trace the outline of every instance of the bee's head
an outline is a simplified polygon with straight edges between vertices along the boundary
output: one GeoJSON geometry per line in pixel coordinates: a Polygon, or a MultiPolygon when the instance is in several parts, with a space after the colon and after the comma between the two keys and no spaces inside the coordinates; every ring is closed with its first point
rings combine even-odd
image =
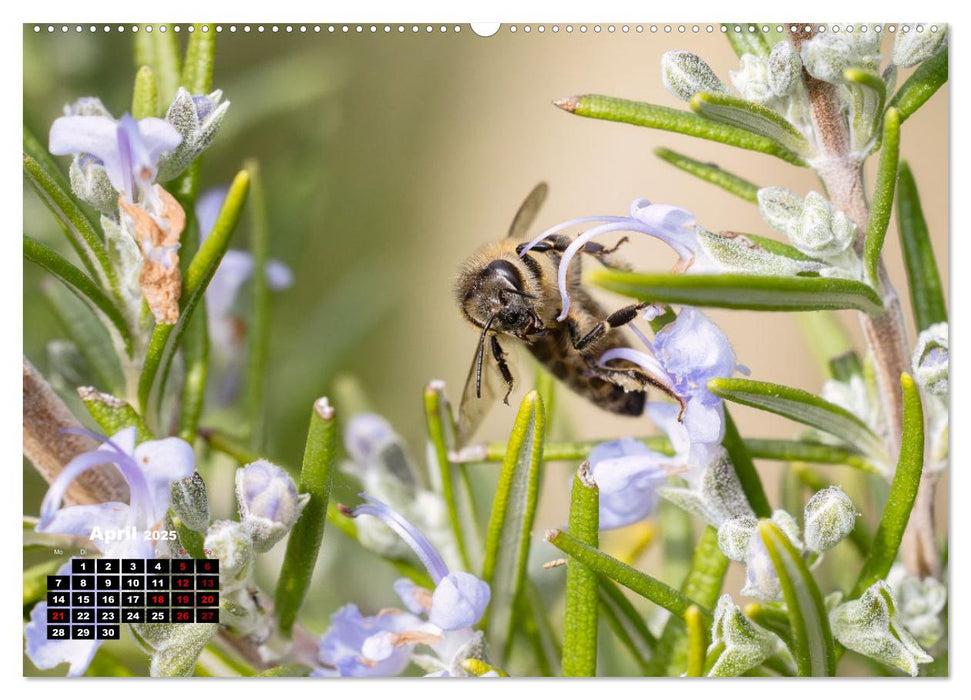
{"type": "Polygon", "coordinates": [[[506,258],[497,258],[477,267],[477,272],[462,275],[456,289],[459,304],[463,312],[472,323],[481,328],[487,327],[496,332],[505,333],[522,338],[545,329],[535,309],[535,296],[526,290],[525,270],[515,262],[506,258]]]}

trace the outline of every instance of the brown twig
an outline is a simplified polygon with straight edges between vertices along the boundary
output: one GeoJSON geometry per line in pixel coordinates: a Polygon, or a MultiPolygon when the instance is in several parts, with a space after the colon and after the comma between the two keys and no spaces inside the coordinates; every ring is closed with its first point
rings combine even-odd
{"type": "MultiPolygon", "coordinates": [[[[814,78],[803,68],[803,80],[809,100],[812,119],[820,153],[812,164],[824,185],[830,200],[836,208],[844,212],[856,225],[858,234],[854,246],[858,253],[862,253],[869,214],[860,158],[852,152],[847,122],[834,85],[814,78]]],[[[903,427],[901,373],[910,372],[910,355],[899,297],[881,259],[878,271],[880,289],[884,310],[880,315],[859,314],[865,339],[873,361],[887,421],[886,441],[891,455],[899,453],[903,427]]],[[[941,566],[934,531],[933,511],[934,493],[937,477],[927,474],[922,480],[918,496],[914,505],[902,545],[902,556],[909,573],[919,576],[939,575],[941,566]]],[[[798,29],[790,34],[794,48],[799,52],[803,42],[808,40],[816,33],[812,25],[798,24],[798,29]]]]}

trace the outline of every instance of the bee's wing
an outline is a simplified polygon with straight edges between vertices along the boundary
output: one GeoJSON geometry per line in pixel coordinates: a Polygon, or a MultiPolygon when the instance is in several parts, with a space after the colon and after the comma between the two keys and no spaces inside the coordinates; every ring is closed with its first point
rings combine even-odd
{"type": "Polygon", "coordinates": [[[459,409],[459,440],[462,446],[466,445],[473,436],[492,406],[504,395],[505,385],[497,366],[488,355],[488,349],[485,343],[479,343],[464,388],[459,409]]]}
{"type": "Polygon", "coordinates": [[[510,226],[508,238],[520,239],[524,238],[526,233],[542,206],[547,196],[549,188],[544,181],[535,186],[518,210],[510,226]]]}

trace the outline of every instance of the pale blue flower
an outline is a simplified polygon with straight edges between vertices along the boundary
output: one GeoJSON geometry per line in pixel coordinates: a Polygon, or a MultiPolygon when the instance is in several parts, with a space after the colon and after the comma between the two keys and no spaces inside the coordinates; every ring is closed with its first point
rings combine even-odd
{"type": "MultiPolygon", "coordinates": [[[[232,359],[241,351],[244,335],[241,331],[241,321],[233,311],[241,287],[252,277],[254,265],[252,254],[246,251],[230,249],[226,251],[205,292],[205,299],[210,339],[216,352],[225,359],[232,359]]],[[[200,197],[196,204],[195,211],[201,241],[205,240],[214,225],[228,193],[227,187],[210,189],[200,197]]],[[[293,283],[293,274],[285,264],[277,260],[270,260],[266,262],[265,273],[268,287],[272,290],[288,289],[293,283]]]]}
{"type": "Polygon", "coordinates": [[[652,450],[639,441],[632,438],[624,438],[619,440],[602,443],[594,448],[589,455],[591,473],[599,491],[599,525],[601,530],[617,528],[645,519],[652,514],[659,500],[658,488],[664,484],[667,478],[667,470],[672,461],[670,457],[652,450]]]}
{"type": "MultiPolygon", "coordinates": [[[[136,446],[136,429],[130,426],[107,439],[85,432],[104,441],[98,448],[75,457],[52,482],[41,504],[39,522],[35,529],[39,532],[73,535],[88,538],[97,527],[103,532],[120,530],[135,525],[137,536],[131,539],[100,540],[96,542],[103,556],[122,558],[151,558],[154,554],[154,540],[145,540],[140,533],[160,526],[169,508],[171,483],[189,476],[194,472],[194,456],[191,446],[179,438],[146,441],[136,446]],[[97,466],[109,464],[117,467],[128,483],[129,503],[113,502],[62,507],[62,500],[71,483],[85,472],[97,466]]],[[[25,627],[28,655],[38,668],[47,669],[66,662],[70,664],[69,675],[81,675],[87,667],[100,642],[75,640],[47,640],[46,601],[33,607],[30,623],[25,627]]],[[[66,564],[58,574],[69,573],[70,564],[66,564]]]]}
{"type": "Polygon", "coordinates": [[[296,522],[310,498],[309,494],[299,494],[293,479],[282,468],[265,460],[258,460],[237,470],[235,479],[236,493],[241,522],[251,537],[258,553],[267,551],[288,533],[296,522]]]}
{"type": "Polygon", "coordinates": [[[321,662],[335,668],[339,675],[396,675],[411,661],[415,645],[424,644],[431,648],[442,667],[454,665],[456,651],[465,648],[476,635],[471,628],[481,619],[490,600],[489,585],[468,572],[449,572],[440,554],[422,533],[396,511],[374,498],[360,494],[366,502],[352,509],[341,508],[350,517],[369,515],[380,519],[407,543],[428,571],[435,586],[434,592],[423,589],[407,579],[398,579],[394,588],[410,612],[386,610],[374,617],[364,617],[354,605],[345,606],[332,616],[332,626],[321,639],[319,657],[321,662]]]}
{"type": "Polygon", "coordinates": [[[137,121],[126,113],[117,121],[108,116],[69,115],[56,119],[51,128],[49,138],[49,151],[55,155],[86,154],[98,160],[104,167],[111,185],[130,202],[141,201],[154,202],[157,198],[153,189],[160,159],[164,153],[174,151],[183,139],[170,123],[162,119],[148,117],[137,121]]]}

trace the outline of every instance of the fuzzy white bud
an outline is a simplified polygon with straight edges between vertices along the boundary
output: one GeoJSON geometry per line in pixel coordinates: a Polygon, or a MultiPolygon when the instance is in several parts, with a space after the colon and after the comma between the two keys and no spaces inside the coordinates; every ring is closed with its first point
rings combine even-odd
{"type": "Polygon", "coordinates": [[[744,562],[750,541],[758,524],[758,520],[754,516],[743,515],[726,519],[718,529],[718,545],[723,554],[731,560],[738,562],[744,562]]]}
{"type": "Polygon", "coordinates": [[[296,522],[309,499],[309,495],[299,495],[292,479],[283,469],[265,460],[259,460],[236,470],[236,492],[241,522],[250,534],[257,552],[265,552],[286,535],[296,522]]]}
{"type": "Polygon", "coordinates": [[[949,327],[947,322],[942,322],[930,326],[921,332],[918,338],[912,358],[912,364],[915,380],[926,392],[939,397],[947,397],[949,390],[949,327]]]}
{"type": "Polygon", "coordinates": [[[831,486],[814,494],[806,504],[804,512],[805,537],[807,549],[821,553],[832,548],[854,529],[857,513],[852,501],[838,486],[831,486]]]}
{"type": "Polygon", "coordinates": [[[690,52],[681,50],[667,51],[661,58],[661,67],[662,81],[666,88],[675,96],[685,101],[689,101],[695,94],[703,92],[718,93],[726,93],[727,89],[704,60],[690,52]]]}
{"type": "Polygon", "coordinates": [[[891,54],[891,61],[894,65],[905,68],[914,66],[934,56],[942,50],[947,44],[947,36],[946,25],[934,25],[937,31],[932,31],[931,26],[923,25],[902,25],[896,34],[891,54]]]}

